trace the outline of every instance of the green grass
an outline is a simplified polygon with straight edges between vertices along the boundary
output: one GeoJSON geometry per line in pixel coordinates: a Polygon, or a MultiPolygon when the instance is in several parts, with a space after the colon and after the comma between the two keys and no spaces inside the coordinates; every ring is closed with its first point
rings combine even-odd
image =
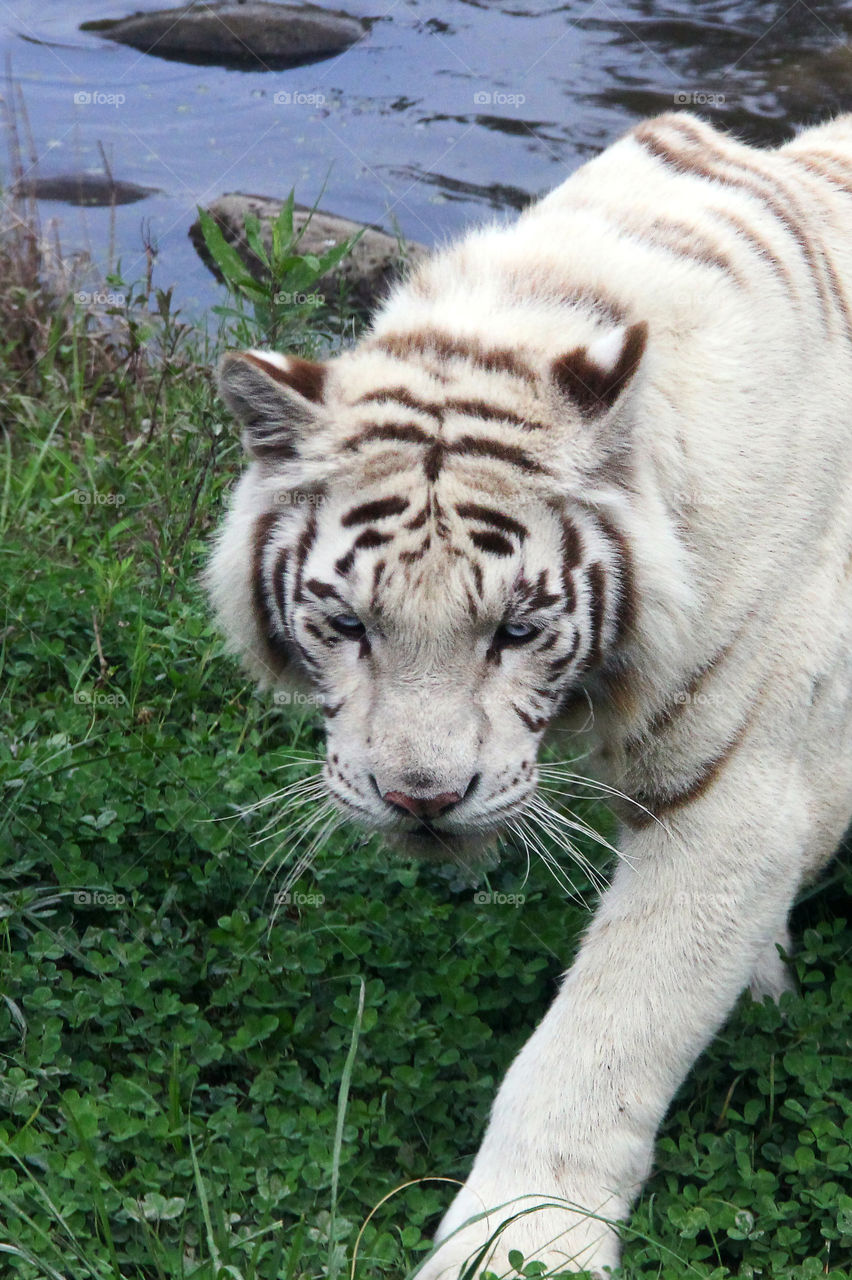
{"type": "MultiPolygon", "coordinates": [[[[136,288],[105,328],[45,291],[34,273],[7,267],[0,272],[0,399],[6,451],[0,502],[2,562],[0,787],[0,1276],[73,1280],[340,1280],[353,1268],[359,1280],[402,1276],[421,1259],[452,1188],[430,1176],[463,1177],[502,1072],[550,1001],[588,915],[535,866],[526,885],[520,855],[489,876],[492,889],[526,896],[523,906],[482,906],[450,870],[402,863],[358,835],[333,837],[298,887],[313,899],[274,908],[275,862],[288,855],[287,838],[256,844],[266,818],[239,812],[285,779],[313,774],[323,747],[316,721],[253,693],[212,632],[197,581],[209,536],[241,461],[234,430],[214,396],[208,371],[215,349],[171,314],[169,296],[136,288]]],[[[848,924],[852,878],[847,858],[796,912],[800,996],[785,997],[783,1012],[744,1000],[680,1092],[659,1144],[656,1169],[626,1234],[624,1279],[847,1277],[852,1261],[852,929],[848,924]]],[[[306,318],[301,349],[335,341],[329,318],[306,318]]],[[[580,872],[571,876],[588,904],[594,895],[580,872]]],[[[611,833],[607,814],[591,809],[593,820],[611,833]]]]}

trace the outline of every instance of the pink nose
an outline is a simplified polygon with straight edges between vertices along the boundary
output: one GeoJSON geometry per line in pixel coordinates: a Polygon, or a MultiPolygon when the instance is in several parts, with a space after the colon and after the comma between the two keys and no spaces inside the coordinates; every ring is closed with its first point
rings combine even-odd
{"type": "Polygon", "coordinates": [[[461,801],[462,797],[458,792],[442,793],[432,797],[413,797],[397,791],[391,791],[384,794],[383,799],[391,806],[406,811],[419,818],[436,818],[461,801]]]}

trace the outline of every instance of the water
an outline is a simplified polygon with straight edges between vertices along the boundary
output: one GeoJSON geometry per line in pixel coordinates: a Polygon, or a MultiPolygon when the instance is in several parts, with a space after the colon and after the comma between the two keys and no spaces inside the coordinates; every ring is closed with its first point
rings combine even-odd
{"type": "MultiPolygon", "coordinates": [[[[176,300],[189,313],[209,306],[219,292],[186,238],[197,205],[229,190],[283,196],[295,186],[297,200],[309,204],[321,194],[321,207],[433,245],[483,217],[504,216],[556,184],[640,117],[677,106],[691,107],[754,142],[775,143],[790,135],[794,127],[852,107],[852,5],[710,1],[701,5],[575,0],[566,4],[509,0],[352,0],[348,12],[377,19],[365,39],[339,57],[302,68],[274,72],[230,70],[165,61],[78,31],[80,22],[161,7],[161,0],[99,5],[96,0],[7,0],[0,9],[0,44],[25,98],[39,174],[102,170],[101,145],[116,178],[158,189],[144,200],[114,210],[115,242],[126,280],[143,274],[142,225],[158,244],[157,280],[176,285],[176,300]],[[75,95],[88,94],[108,101],[75,102],[75,95]]],[[[87,247],[101,263],[108,255],[111,212],[42,201],[44,218],[57,218],[65,247],[87,247]]]]}

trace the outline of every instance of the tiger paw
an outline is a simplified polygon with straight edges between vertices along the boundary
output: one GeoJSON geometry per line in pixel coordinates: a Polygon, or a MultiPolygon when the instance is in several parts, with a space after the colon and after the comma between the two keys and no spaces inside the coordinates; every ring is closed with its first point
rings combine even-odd
{"type": "Polygon", "coordinates": [[[506,1196],[485,1198],[464,1187],[439,1228],[437,1248],[416,1274],[414,1280],[458,1280],[475,1261],[477,1279],[489,1273],[511,1278],[534,1261],[545,1265],[541,1277],[556,1277],[588,1270],[603,1280],[609,1275],[602,1268],[616,1269],[619,1259],[619,1238],[609,1215],[614,1210],[611,1196],[600,1212],[582,1211],[568,1199],[521,1195],[508,1202],[506,1196]],[[483,1214],[482,1200],[498,1206],[483,1214]]]}

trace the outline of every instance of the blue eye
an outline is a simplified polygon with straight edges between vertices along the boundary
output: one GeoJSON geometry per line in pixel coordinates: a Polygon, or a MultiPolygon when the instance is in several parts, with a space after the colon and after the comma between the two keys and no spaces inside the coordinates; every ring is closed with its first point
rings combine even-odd
{"type": "Polygon", "coordinates": [[[506,622],[499,627],[495,634],[495,639],[498,644],[504,646],[518,646],[530,642],[538,633],[538,629],[530,624],[519,622],[506,622]]]}
{"type": "Polygon", "coordinates": [[[332,627],[345,637],[356,640],[360,639],[367,633],[364,625],[356,615],[343,613],[332,617],[329,620],[332,627]]]}

